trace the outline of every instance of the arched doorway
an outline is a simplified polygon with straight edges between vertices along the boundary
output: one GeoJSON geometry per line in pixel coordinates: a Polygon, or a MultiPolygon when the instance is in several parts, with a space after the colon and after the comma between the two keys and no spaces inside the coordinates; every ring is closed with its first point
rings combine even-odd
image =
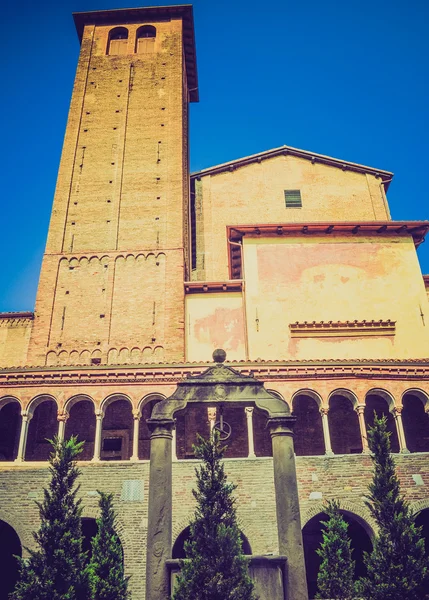
{"type": "Polygon", "coordinates": [[[403,406],[402,417],[407,447],[410,452],[429,452],[429,417],[425,412],[425,406],[422,399],[416,395],[408,392],[403,399],[403,406]]]}
{"type": "Polygon", "coordinates": [[[315,399],[305,394],[301,394],[293,399],[293,414],[297,419],[294,428],[294,440],[295,452],[297,456],[325,455],[325,448],[321,415],[319,411],[319,407],[315,399]]]}
{"type": "MultiPolygon", "coordinates": [[[[185,542],[189,539],[190,535],[190,527],[188,526],[179,534],[174,543],[172,551],[172,559],[182,559],[186,558],[184,546],[185,542]]],[[[251,547],[247,538],[240,530],[240,534],[242,542],[242,550],[245,555],[252,555],[251,547]]]]}
{"type": "Polygon", "coordinates": [[[132,456],[133,426],[133,418],[131,402],[126,398],[118,396],[110,399],[108,404],[105,410],[102,427],[102,437],[101,460],[127,460],[132,456]]]}
{"type": "Polygon", "coordinates": [[[429,558],[429,508],[428,508],[421,511],[417,516],[415,520],[415,525],[422,528],[422,535],[425,541],[425,553],[429,558]]]}
{"type": "Polygon", "coordinates": [[[7,600],[9,595],[13,590],[18,579],[19,571],[18,566],[18,562],[15,556],[22,556],[22,547],[18,536],[14,529],[9,524],[4,521],[0,520],[0,600],[7,600]]]}
{"type": "Polygon", "coordinates": [[[364,413],[367,429],[371,428],[374,423],[374,412],[379,419],[384,415],[387,419],[387,430],[391,433],[390,438],[391,450],[394,454],[399,452],[399,444],[395,421],[392,413],[390,412],[388,402],[384,397],[375,393],[370,395],[366,398],[365,409],[364,413]]]}
{"type": "Polygon", "coordinates": [[[87,552],[87,559],[88,561],[92,554],[92,547],[91,542],[97,533],[98,529],[96,519],[88,517],[82,517],[81,520],[81,524],[83,540],[82,545],[82,550],[87,552]]]}
{"type": "Polygon", "coordinates": [[[27,442],[25,452],[25,460],[30,461],[47,461],[52,451],[52,446],[48,440],[53,439],[58,432],[57,405],[55,401],[49,397],[45,397],[38,400],[29,424],[27,442]]]}
{"type": "MultiPolygon", "coordinates": [[[[319,548],[322,541],[322,533],[323,527],[321,522],[327,520],[327,515],[324,513],[319,513],[307,522],[303,529],[303,540],[308,589],[310,599],[314,598],[317,592],[317,577],[321,560],[315,551],[319,548]]],[[[348,525],[348,534],[351,540],[352,558],[356,561],[355,568],[355,580],[365,574],[366,570],[363,561],[363,553],[372,551],[372,545],[368,530],[364,527],[362,519],[348,512],[341,511],[344,519],[348,525]]]]}
{"type": "Polygon", "coordinates": [[[146,398],[141,409],[141,417],[139,423],[139,432],[138,455],[139,459],[145,460],[149,460],[150,456],[150,439],[151,433],[148,426],[147,421],[151,416],[154,406],[160,401],[165,398],[164,396],[152,395],[149,400],[146,398]]]}
{"type": "Polygon", "coordinates": [[[91,460],[94,455],[94,446],[96,422],[93,401],[83,398],[73,403],[69,410],[69,416],[66,422],[65,429],[65,438],[67,439],[73,436],[77,436],[78,441],[84,441],[84,446],[82,452],[79,456],[79,460],[91,460]]]}
{"type": "Polygon", "coordinates": [[[4,400],[0,402],[0,461],[12,461],[17,458],[21,426],[21,407],[18,401],[14,399],[4,400]]]}
{"type": "Polygon", "coordinates": [[[334,395],[329,402],[329,406],[328,419],[330,432],[332,451],[336,454],[354,454],[362,452],[362,445],[359,425],[358,416],[350,400],[342,395],[334,395]]]}

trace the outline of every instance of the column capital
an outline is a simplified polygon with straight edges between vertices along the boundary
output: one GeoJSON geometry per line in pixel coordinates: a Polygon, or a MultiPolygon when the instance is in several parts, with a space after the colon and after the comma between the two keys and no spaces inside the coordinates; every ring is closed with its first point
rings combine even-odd
{"type": "Polygon", "coordinates": [[[101,409],[97,409],[96,408],[95,413],[96,420],[102,420],[104,415],[103,416],[103,411],[101,409]]]}
{"type": "Polygon", "coordinates": [[[140,409],[132,409],[133,419],[138,420],[140,420],[141,416],[141,414],[140,409]]]}
{"type": "Polygon", "coordinates": [[[270,431],[270,434],[272,438],[276,436],[293,436],[293,428],[297,418],[292,415],[283,415],[281,416],[269,417],[267,421],[267,425],[270,431]]]}
{"type": "Polygon", "coordinates": [[[63,411],[65,412],[59,413],[57,415],[57,421],[62,422],[66,422],[68,419],[70,415],[69,414],[67,411],[63,411]]]}
{"type": "Polygon", "coordinates": [[[392,411],[395,416],[400,415],[401,415],[403,408],[403,406],[395,406],[392,411]]]}
{"type": "Polygon", "coordinates": [[[245,409],[245,411],[247,418],[250,418],[252,415],[254,411],[254,407],[252,406],[246,406],[245,409]]]}
{"type": "Polygon", "coordinates": [[[147,423],[151,434],[151,439],[156,438],[161,438],[172,439],[172,431],[175,427],[175,423],[174,419],[147,419],[147,423]]]}
{"type": "Polygon", "coordinates": [[[325,415],[327,416],[329,412],[329,407],[321,407],[319,410],[319,411],[321,415],[325,415]]]}
{"type": "Polygon", "coordinates": [[[365,404],[359,404],[355,407],[355,411],[359,414],[364,414],[365,406],[365,404]]]}
{"type": "Polygon", "coordinates": [[[28,422],[32,420],[33,414],[25,410],[22,410],[21,413],[22,419],[28,422]]]}

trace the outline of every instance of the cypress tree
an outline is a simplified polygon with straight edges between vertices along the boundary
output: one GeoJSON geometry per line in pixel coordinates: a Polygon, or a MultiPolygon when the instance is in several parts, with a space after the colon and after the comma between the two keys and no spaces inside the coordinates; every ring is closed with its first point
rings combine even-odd
{"type": "Polygon", "coordinates": [[[422,600],[429,597],[429,560],[425,557],[424,540],[421,535],[421,528],[416,526],[408,504],[401,495],[399,481],[395,471],[395,465],[390,452],[390,434],[386,428],[387,420],[384,416],[380,419],[375,417],[373,428],[369,430],[368,435],[374,469],[373,479],[369,487],[368,499],[366,503],[379,528],[372,553],[364,555],[367,569],[367,576],[361,579],[358,585],[358,592],[363,598],[373,600],[422,600]]]}
{"type": "Polygon", "coordinates": [[[332,500],[326,504],[325,511],[328,517],[328,521],[321,521],[324,526],[322,543],[316,551],[321,559],[317,582],[319,591],[315,598],[325,599],[348,600],[354,597],[354,587],[353,578],[355,563],[352,559],[351,541],[347,533],[348,527],[339,510],[339,502],[332,500]]]}
{"type": "Polygon", "coordinates": [[[128,578],[124,578],[123,557],[122,548],[118,537],[115,531],[116,514],[113,508],[113,495],[100,492],[99,504],[101,516],[97,520],[98,532],[92,541],[92,555],[88,567],[88,571],[91,594],[91,600],[127,600],[131,597],[127,590],[128,578]]]}
{"type": "Polygon", "coordinates": [[[85,568],[86,553],[82,551],[81,513],[80,500],[75,500],[78,489],[75,484],[80,472],[77,468],[75,462],[83,447],[83,442],[77,442],[77,438],[73,437],[66,441],[59,441],[57,437],[52,441],[53,449],[49,459],[51,480],[48,487],[44,489],[44,501],[38,504],[41,522],[39,531],[33,534],[38,550],[28,550],[30,559],[20,559],[20,578],[11,596],[11,600],[88,600],[89,593],[85,568]]]}
{"type": "Polygon", "coordinates": [[[225,450],[221,445],[218,435],[216,431],[208,441],[198,436],[199,445],[193,447],[195,454],[203,463],[196,469],[197,489],[192,491],[197,503],[194,519],[190,525],[190,538],[185,544],[186,559],[181,562],[181,573],[178,578],[173,600],[257,600],[253,590],[253,583],[248,574],[248,561],[242,552],[242,541],[237,522],[235,505],[236,501],[233,495],[236,485],[227,482],[222,461],[225,450]]]}

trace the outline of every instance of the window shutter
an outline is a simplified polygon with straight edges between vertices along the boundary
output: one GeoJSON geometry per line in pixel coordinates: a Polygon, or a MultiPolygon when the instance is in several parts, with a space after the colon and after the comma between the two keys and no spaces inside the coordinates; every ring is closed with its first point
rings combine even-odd
{"type": "Polygon", "coordinates": [[[284,190],[285,202],[286,209],[287,208],[300,208],[302,207],[302,203],[300,190],[284,190]]]}

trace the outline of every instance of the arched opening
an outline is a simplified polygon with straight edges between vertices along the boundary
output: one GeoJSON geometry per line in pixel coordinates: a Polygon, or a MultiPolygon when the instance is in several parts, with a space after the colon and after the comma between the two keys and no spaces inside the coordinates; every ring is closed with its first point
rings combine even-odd
{"type": "Polygon", "coordinates": [[[417,516],[415,520],[415,525],[422,528],[422,535],[425,541],[425,553],[429,558],[429,508],[428,508],[421,511],[417,516]]]}
{"type": "Polygon", "coordinates": [[[332,451],[336,454],[354,454],[362,452],[362,445],[359,425],[358,416],[349,399],[340,395],[334,395],[329,402],[329,407],[328,418],[331,441],[332,451]]]}
{"type": "Polygon", "coordinates": [[[207,439],[210,434],[210,426],[207,409],[207,404],[190,404],[183,410],[175,414],[176,422],[176,450],[178,459],[192,459],[196,457],[193,450],[193,445],[197,444],[197,433],[207,439]]]}
{"type": "Polygon", "coordinates": [[[83,540],[82,545],[82,550],[87,553],[87,560],[91,559],[92,553],[92,546],[91,542],[98,532],[98,528],[97,524],[96,519],[87,517],[83,517],[81,520],[81,524],[83,540]]]}
{"type": "Polygon", "coordinates": [[[364,414],[367,430],[374,425],[374,412],[379,419],[383,416],[387,416],[387,429],[391,434],[390,438],[391,450],[394,454],[399,452],[399,443],[396,429],[395,420],[391,412],[390,412],[387,400],[381,396],[376,394],[371,394],[366,398],[366,402],[364,414]]]}
{"type": "MultiPolygon", "coordinates": [[[[186,558],[184,546],[186,541],[190,539],[190,527],[188,526],[181,532],[174,543],[172,551],[172,559],[182,559],[186,558]]],[[[252,555],[251,547],[247,538],[240,530],[240,534],[242,542],[242,552],[246,555],[252,555]]]]}
{"type": "Polygon", "coordinates": [[[110,30],[108,38],[107,55],[123,55],[127,54],[128,38],[128,29],[124,27],[117,27],[110,30]]]}
{"type": "Polygon", "coordinates": [[[0,461],[12,461],[17,458],[22,418],[21,415],[21,408],[19,402],[11,399],[11,400],[0,407],[0,461]]]}
{"type": "Polygon", "coordinates": [[[255,455],[258,457],[272,457],[272,443],[270,433],[267,424],[267,413],[255,407],[253,413],[253,425],[254,445],[255,455]]]}
{"type": "Polygon", "coordinates": [[[141,412],[141,416],[139,424],[139,451],[138,449],[139,459],[149,460],[150,456],[150,437],[151,433],[148,426],[147,421],[151,416],[154,407],[159,401],[163,399],[162,397],[158,397],[151,400],[145,404],[142,408],[141,412]]]}
{"type": "Polygon", "coordinates": [[[325,455],[325,448],[322,423],[318,405],[315,399],[307,395],[301,394],[294,398],[293,403],[293,415],[297,418],[294,428],[294,440],[295,452],[297,456],[325,455]]]}
{"type": "Polygon", "coordinates": [[[19,573],[19,569],[18,562],[15,556],[22,557],[22,549],[19,537],[13,528],[9,524],[4,521],[0,520],[0,600],[7,600],[10,594],[13,590],[18,579],[19,573]]]}
{"type": "Polygon", "coordinates": [[[69,416],[66,422],[65,429],[65,438],[67,439],[72,436],[77,436],[79,441],[84,441],[84,445],[83,450],[79,457],[79,460],[91,460],[94,455],[94,447],[96,422],[93,401],[82,399],[73,404],[69,411],[69,416]]]}
{"type": "Polygon", "coordinates": [[[52,450],[52,446],[50,442],[58,432],[57,407],[56,402],[48,398],[41,401],[37,406],[29,423],[27,442],[25,452],[25,460],[30,461],[43,461],[48,460],[52,450]]]}
{"type": "Polygon", "coordinates": [[[149,25],[144,25],[137,30],[136,41],[136,53],[139,54],[151,53],[154,52],[156,35],[156,27],[149,25]]]}
{"type": "Polygon", "coordinates": [[[118,398],[110,402],[106,408],[103,420],[102,435],[101,460],[127,460],[131,457],[132,451],[133,429],[133,417],[131,404],[128,399],[118,398]]]}
{"type": "Polygon", "coordinates": [[[421,399],[415,395],[409,393],[404,396],[403,401],[403,406],[402,417],[407,447],[410,452],[429,452],[429,416],[425,412],[424,405],[421,399]]]}
{"type": "MultiPolygon", "coordinates": [[[[322,541],[322,533],[323,527],[321,522],[326,521],[328,517],[325,513],[319,513],[307,522],[303,529],[303,540],[308,589],[310,599],[315,598],[317,591],[317,577],[320,567],[321,559],[316,552],[322,541]]],[[[347,512],[341,511],[344,519],[348,525],[348,535],[351,539],[352,557],[356,562],[354,577],[356,579],[366,574],[365,566],[363,560],[363,553],[372,551],[372,543],[369,535],[362,524],[362,520],[347,512]]]]}

